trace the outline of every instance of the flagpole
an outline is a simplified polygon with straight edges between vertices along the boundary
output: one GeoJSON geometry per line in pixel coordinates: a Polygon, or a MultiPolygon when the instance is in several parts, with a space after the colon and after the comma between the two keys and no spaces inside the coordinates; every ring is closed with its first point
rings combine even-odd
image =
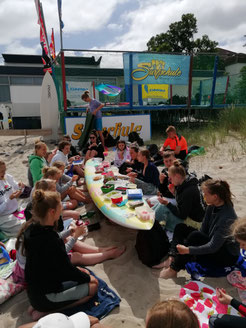
{"type": "Polygon", "coordinates": [[[61,6],[61,0],[57,0],[58,10],[59,21],[60,29],[60,45],[61,61],[62,79],[63,98],[63,101],[64,111],[67,111],[67,100],[66,88],[66,84],[65,65],[65,60],[63,48],[62,27],[63,28],[64,25],[62,21],[61,6]]]}

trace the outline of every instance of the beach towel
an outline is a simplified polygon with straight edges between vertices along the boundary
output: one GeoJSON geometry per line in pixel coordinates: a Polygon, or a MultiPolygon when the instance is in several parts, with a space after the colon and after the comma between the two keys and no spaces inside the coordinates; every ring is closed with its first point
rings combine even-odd
{"type": "Polygon", "coordinates": [[[84,304],[82,304],[73,308],[62,311],[65,315],[69,316],[74,314],[80,311],[84,312],[88,315],[90,315],[98,318],[99,320],[105,317],[117,306],[119,306],[119,304],[121,300],[118,296],[113,290],[109,288],[105,281],[104,281],[96,276],[93,272],[88,269],[87,269],[98,281],[99,282],[98,289],[98,293],[88,302],[84,304]]]}
{"type": "Polygon", "coordinates": [[[235,266],[220,267],[216,267],[213,265],[208,264],[210,263],[203,263],[203,264],[195,262],[188,262],[185,267],[187,271],[191,276],[193,280],[199,280],[201,276],[202,277],[206,276],[207,277],[222,277],[226,276],[235,269],[235,266]]]}
{"type": "Polygon", "coordinates": [[[24,286],[20,284],[16,284],[10,281],[0,278],[0,304],[4,303],[6,301],[11,297],[15,295],[24,289],[24,286]]]}
{"type": "Polygon", "coordinates": [[[181,301],[183,301],[197,316],[199,320],[201,328],[209,328],[208,322],[211,315],[218,314],[223,314],[240,315],[239,312],[230,305],[226,305],[220,304],[216,295],[215,289],[210,286],[200,282],[195,281],[191,281],[182,288],[181,288],[179,296],[181,301]]]}

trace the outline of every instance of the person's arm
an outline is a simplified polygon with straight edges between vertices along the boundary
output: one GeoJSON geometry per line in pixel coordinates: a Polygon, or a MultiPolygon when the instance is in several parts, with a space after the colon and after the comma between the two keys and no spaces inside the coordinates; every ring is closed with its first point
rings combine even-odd
{"type": "Polygon", "coordinates": [[[70,180],[66,183],[64,184],[60,183],[60,182],[56,184],[57,188],[57,191],[62,194],[62,193],[66,191],[71,187],[73,183],[73,179],[70,180]]]}
{"type": "Polygon", "coordinates": [[[228,232],[227,229],[230,225],[228,221],[232,221],[228,218],[224,218],[222,219],[218,219],[214,234],[213,235],[209,242],[203,245],[199,246],[189,246],[190,254],[194,255],[211,254],[212,254],[218,251],[222,246],[225,242],[226,238],[228,232]]]}
{"type": "Polygon", "coordinates": [[[169,202],[167,205],[167,206],[173,214],[181,219],[185,220],[188,217],[193,205],[193,198],[191,193],[186,190],[179,196],[179,197],[177,205],[173,205],[173,204],[169,202]]]}
{"type": "Polygon", "coordinates": [[[93,112],[93,115],[97,115],[95,114],[104,107],[104,104],[100,104],[93,112]]]}
{"type": "Polygon", "coordinates": [[[230,303],[232,307],[233,307],[237,310],[245,317],[246,317],[246,305],[233,298],[232,297],[231,303],[230,303]]]}

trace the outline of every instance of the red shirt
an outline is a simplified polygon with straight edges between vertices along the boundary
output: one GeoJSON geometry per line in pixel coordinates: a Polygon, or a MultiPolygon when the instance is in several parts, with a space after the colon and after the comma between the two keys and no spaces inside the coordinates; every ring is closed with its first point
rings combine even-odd
{"type": "Polygon", "coordinates": [[[182,136],[180,136],[180,137],[176,135],[174,138],[167,138],[164,143],[163,147],[166,148],[169,146],[171,150],[175,150],[177,146],[179,146],[181,147],[180,151],[185,150],[186,150],[186,154],[188,153],[188,149],[186,139],[182,136]]]}

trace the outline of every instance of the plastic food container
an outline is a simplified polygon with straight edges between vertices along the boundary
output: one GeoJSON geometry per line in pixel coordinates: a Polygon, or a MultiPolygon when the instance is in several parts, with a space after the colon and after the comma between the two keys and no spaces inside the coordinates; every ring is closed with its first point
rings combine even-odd
{"type": "Polygon", "coordinates": [[[154,211],[150,208],[146,206],[143,206],[135,208],[135,211],[137,216],[140,220],[145,221],[154,220],[155,216],[155,215],[154,211]]]}
{"type": "Polygon", "coordinates": [[[109,168],[110,167],[110,163],[105,161],[106,162],[102,162],[103,167],[105,168],[109,168]]]}
{"type": "Polygon", "coordinates": [[[106,184],[108,185],[103,185],[101,188],[101,189],[103,193],[107,193],[113,191],[114,189],[114,185],[112,184],[106,184]]]}
{"type": "Polygon", "coordinates": [[[128,200],[141,200],[143,196],[142,189],[128,189],[127,192],[127,196],[128,200]]]}
{"type": "Polygon", "coordinates": [[[122,194],[118,193],[117,193],[113,195],[112,194],[111,199],[112,203],[115,204],[121,203],[123,201],[123,197],[122,194]]]}

